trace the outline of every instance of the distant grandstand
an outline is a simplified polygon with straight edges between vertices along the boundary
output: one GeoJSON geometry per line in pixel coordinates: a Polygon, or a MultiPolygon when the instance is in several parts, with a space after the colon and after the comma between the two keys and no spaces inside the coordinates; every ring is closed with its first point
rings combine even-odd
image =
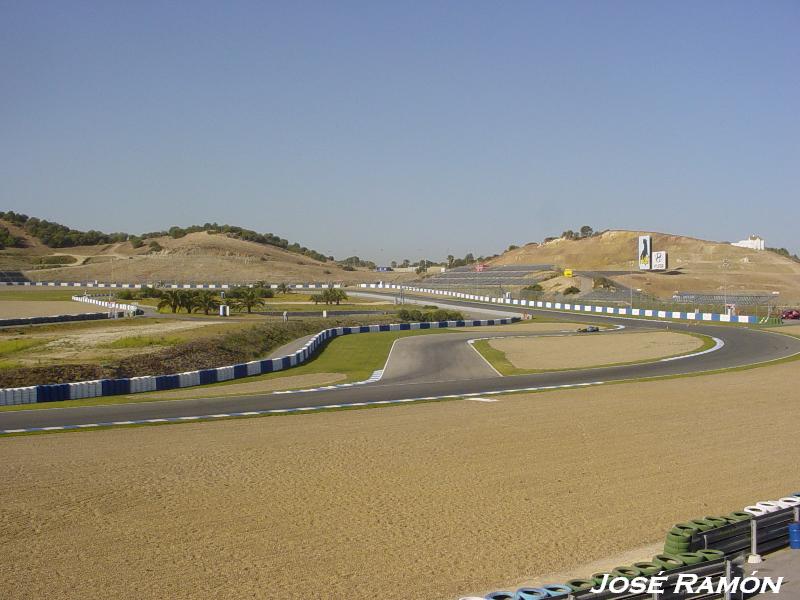
{"type": "Polygon", "coordinates": [[[0,283],[24,282],[29,280],[21,271],[17,270],[13,270],[11,271],[0,271],[0,283]]]}
{"type": "Polygon", "coordinates": [[[477,270],[475,265],[460,267],[449,269],[445,272],[425,279],[425,286],[436,289],[448,289],[456,287],[476,287],[480,288],[497,287],[526,286],[538,282],[537,273],[554,269],[553,265],[541,264],[529,265],[485,266],[482,270],[477,270]]]}
{"type": "Polygon", "coordinates": [[[735,304],[739,306],[764,306],[776,301],[775,295],[759,293],[739,294],[702,293],[696,292],[678,292],[672,296],[673,301],[686,304],[709,305],[735,304]]]}

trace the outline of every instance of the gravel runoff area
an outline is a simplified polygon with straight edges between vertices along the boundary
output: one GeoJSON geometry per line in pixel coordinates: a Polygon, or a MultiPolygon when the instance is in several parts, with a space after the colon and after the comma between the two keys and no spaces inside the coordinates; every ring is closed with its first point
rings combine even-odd
{"type": "Polygon", "coordinates": [[[655,332],[571,335],[563,337],[520,338],[493,339],[489,341],[490,346],[504,353],[508,361],[515,367],[522,369],[568,369],[585,368],[599,365],[651,360],[688,353],[703,346],[703,341],[696,337],[679,333],[659,331],[655,332]]]}
{"type": "Polygon", "coordinates": [[[33,302],[10,300],[0,300],[0,319],[62,315],[87,313],[96,312],[104,312],[107,310],[99,306],[87,303],[68,301],[37,301],[33,302]]]}
{"type": "Polygon", "coordinates": [[[0,535],[4,557],[0,564],[0,586],[6,598],[187,598],[360,598],[453,600],[459,596],[518,585],[553,572],[587,575],[579,566],[660,541],[672,523],[702,515],[729,512],[758,500],[783,495],[800,487],[797,471],[796,361],[789,364],[708,376],[500,397],[493,403],[462,400],[379,409],[0,439],[0,535]]]}

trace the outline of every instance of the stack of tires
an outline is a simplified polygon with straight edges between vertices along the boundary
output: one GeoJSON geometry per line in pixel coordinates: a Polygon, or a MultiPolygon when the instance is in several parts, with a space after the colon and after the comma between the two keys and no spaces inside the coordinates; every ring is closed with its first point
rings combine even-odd
{"type": "Polygon", "coordinates": [[[591,578],[570,580],[564,585],[549,585],[531,588],[520,588],[516,592],[506,591],[491,592],[483,597],[463,597],[459,600],[545,600],[551,598],[564,598],[571,593],[584,591],[601,584],[607,574],[611,578],[623,577],[629,579],[637,577],[650,577],[656,574],[723,558],[726,553],[715,549],[705,549],[690,551],[692,536],[698,532],[704,532],[731,524],[738,523],[775,511],[800,505],[800,492],[793,495],[770,501],[763,501],[723,516],[708,516],[677,524],[667,533],[663,553],[655,555],[650,562],[637,562],[630,566],[620,566],[607,573],[603,572],[592,574],[591,578]]]}
{"type": "Polygon", "coordinates": [[[760,516],[786,508],[792,508],[796,506],[800,506],[800,493],[794,495],[781,498],[777,500],[765,501],[757,502],[756,504],[745,507],[742,511],[753,516],[760,516]]]}
{"type": "Polygon", "coordinates": [[[752,518],[752,514],[742,511],[740,512],[733,512],[724,516],[708,516],[681,523],[676,524],[667,534],[664,547],[664,554],[677,555],[689,551],[692,535],[734,523],[748,520],[752,518]]]}
{"type": "Polygon", "coordinates": [[[529,587],[519,588],[516,592],[504,591],[496,591],[485,595],[483,599],[470,597],[459,600],[545,600],[551,598],[564,598],[573,591],[573,588],[567,585],[554,584],[540,587],[529,587]]]}

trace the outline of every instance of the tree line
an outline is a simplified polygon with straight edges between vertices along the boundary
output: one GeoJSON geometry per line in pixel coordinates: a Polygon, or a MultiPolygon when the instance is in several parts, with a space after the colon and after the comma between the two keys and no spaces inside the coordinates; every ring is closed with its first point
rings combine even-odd
{"type": "Polygon", "coordinates": [[[142,298],[155,298],[159,300],[157,306],[159,310],[170,309],[173,314],[184,310],[188,313],[201,312],[207,315],[218,310],[222,303],[221,292],[226,294],[225,301],[233,310],[250,313],[254,310],[265,306],[265,300],[274,297],[276,292],[280,294],[290,294],[294,291],[288,284],[282,283],[274,290],[261,283],[251,287],[236,287],[229,290],[203,290],[144,288],[140,290],[123,290],[117,293],[117,299],[130,301],[142,298]]]}
{"type": "MultiPolygon", "coordinates": [[[[167,236],[177,239],[192,233],[205,231],[211,234],[222,234],[233,238],[276,247],[323,262],[335,259],[331,256],[327,256],[297,243],[291,243],[287,240],[271,233],[262,234],[252,230],[226,224],[208,223],[186,227],[173,226],[164,231],[157,231],[136,235],[120,232],[109,234],[94,230],[84,231],[76,230],[61,224],[11,211],[0,212],[0,218],[21,227],[29,234],[51,248],[58,248],[89,245],[99,245],[129,241],[136,248],[141,247],[145,240],[167,236]]],[[[22,240],[15,238],[18,246],[22,240]]],[[[16,244],[4,244],[10,246],[16,244]]]]}

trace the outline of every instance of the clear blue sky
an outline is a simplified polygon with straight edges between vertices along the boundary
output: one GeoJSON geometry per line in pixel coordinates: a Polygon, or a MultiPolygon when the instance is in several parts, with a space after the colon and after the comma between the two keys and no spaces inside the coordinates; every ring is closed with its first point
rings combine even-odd
{"type": "Polygon", "coordinates": [[[738,2],[225,2],[0,2],[0,206],[80,227],[137,232],[209,221],[226,222],[280,235],[338,257],[355,254],[380,260],[489,253],[588,224],[598,228],[648,229],[729,241],[759,232],[770,244],[800,251],[800,7],[798,1],[738,2]]]}

